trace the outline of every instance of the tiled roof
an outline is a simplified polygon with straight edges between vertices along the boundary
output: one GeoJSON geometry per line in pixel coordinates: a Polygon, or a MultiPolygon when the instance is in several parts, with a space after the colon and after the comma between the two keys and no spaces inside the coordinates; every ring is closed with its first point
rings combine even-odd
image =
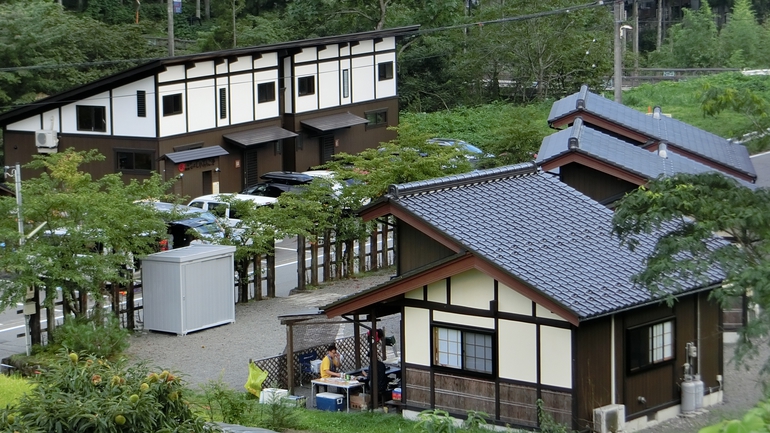
{"type": "Polygon", "coordinates": [[[586,112],[654,139],[665,142],[753,177],[757,177],[748,152],[744,146],[680,121],[666,116],[651,116],[589,91],[586,85],[580,91],[555,102],[551,107],[548,122],[551,123],[575,113],[586,112]]]}
{"type": "Polygon", "coordinates": [[[169,153],[164,155],[167,159],[176,164],[186,162],[230,154],[220,146],[216,145],[195,149],[169,153]]]}
{"type": "MultiPolygon", "coordinates": [[[[392,186],[389,198],[408,212],[423,220],[479,257],[486,260],[571,310],[582,320],[653,301],[654,297],[645,288],[636,286],[631,281],[631,277],[642,269],[645,255],[650,252],[656,239],[651,235],[639,236],[640,245],[633,253],[612,234],[611,211],[549,175],[533,170],[531,162],[505,169],[493,169],[443,179],[392,186]]],[[[709,284],[721,281],[720,272],[713,270],[708,273],[709,284]]],[[[704,286],[695,282],[685,282],[683,287],[693,290],[704,286]]]]}
{"type": "MultiPolygon", "coordinates": [[[[717,171],[715,169],[670,151],[666,152],[666,157],[661,157],[658,152],[654,152],[647,150],[588,127],[578,116],[572,126],[544,138],[535,161],[540,165],[570,152],[580,153],[605,162],[647,179],[654,179],[660,176],[671,176],[678,173],[696,174],[717,171]]],[[[736,178],[741,185],[754,188],[754,184],[736,178]]]]}

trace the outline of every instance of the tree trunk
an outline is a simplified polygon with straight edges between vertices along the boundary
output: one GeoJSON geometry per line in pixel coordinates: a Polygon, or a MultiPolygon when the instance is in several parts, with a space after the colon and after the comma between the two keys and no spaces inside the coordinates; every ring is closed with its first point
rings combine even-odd
{"type": "Polygon", "coordinates": [[[168,40],[168,56],[173,58],[174,54],[174,21],[173,0],[166,0],[167,2],[168,40]]]}
{"type": "Polygon", "coordinates": [[[657,32],[656,49],[660,49],[662,45],[662,36],[663,14],[663,0],[658,0],[657,17],[658,18],[657,23],[657,32]]]}
{"type": "Polygon", "coordinates": [[[209,21],[211,17],[210,12],[210,1],[212,0],[204,0],[205,18],[209,21]]]}
{"type": "Polygon", "coordinates": [[[262,271],[261,260],[262,262],[261,254],[257,254],[253,259],[254,274],[254,278],[255,298],[258,302],[262,300],[262,276],[261,278],[262,271]]]}
{"type": "Polygon", "coordinates": [[[311,276],[311,286],[316,287],[318,286],[318,243],[317,238],[315,242],[311,242],[311,264],[310,268],[311,276]]]}
{"type": "Polygon", "coordinates": [[[306,281],[306,244],[305,237],[300,234],[297,238],[297,282],[297,290],[304,290],[306,281]]]}
{"type": "Polygon", "coordinates": [[[276,265],[275,256],[275,252],[274,241],[271,241],[271,246],[272,254],[267,254],[267,298],[276,298],[275,273],[275,263],[276,265]]]}
{"type": "Polygon", "coordinates": [[[331,239],[330,230],[325,230],[323,238],[323,273],[322,277],[324,282],[328,282],[331,278],[331,244],[330,237],[331,239]]]}
{"type": "Polygon", "coordinates": [[[249,279],[248,272],[249,262],[248,258],[238,261],[238,271],[239,279],[238,283],[239,291],[239,303],[247,303],[249,300],[249,279]]]}
{"type": "Polygon", "coordinates": [[[196,0],[196,18],[200,18],[201,16],[201,0],[196,0]]]}

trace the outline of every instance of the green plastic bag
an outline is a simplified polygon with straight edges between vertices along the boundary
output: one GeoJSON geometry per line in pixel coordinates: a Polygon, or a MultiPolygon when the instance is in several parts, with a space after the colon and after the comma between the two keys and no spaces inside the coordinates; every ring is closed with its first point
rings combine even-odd
{"type": "Polygon", "coordinates": [[[255,364],[251,361],[249,364],[249,375],[246,384],[244,385],[245,389],[258,398],[262,389],[262,385],[268,376],[268,372],[261,369],[255,364]]]}

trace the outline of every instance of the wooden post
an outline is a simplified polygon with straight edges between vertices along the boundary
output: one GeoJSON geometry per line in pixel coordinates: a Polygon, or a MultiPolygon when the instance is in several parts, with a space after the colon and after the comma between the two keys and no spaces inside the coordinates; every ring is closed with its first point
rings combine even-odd
{"type": "Polygon", "coordinates": [[[386,347],[385,343],[386,331],[385,327],[382,328],[383,332],[383,336],[381,340],[380,338],[379,344],[380,342],[380,349],[382,357],[383,360],[387,359],[386,347]]]}
{"type": "Polygon", "coordinates": [[[362,236],[358,241],[358,259],[359,263],[358,272],[363,274],[367,271],[366,260],[366,236],[362,236]]]}
{"type": "Polygon", "coordinates": [[[383,221],[382,228],[382,248],[383,256],[382,261],[383,267],[387,267],[391,264],[389,263],[388,244],[388,233],[389,229],[387,217],[384,223],[383,221]]]}
{"type": "Polygon", "coordinates": [[[379,389],[378,384],[379,382],[377,364],[377,350],[376,335],[377,323],[375,310],[373,307],[370,314],[371,324],[371,337],[369,346],[370,360],[369,375],[370,379],[372,408],[377,408],[379,405],[379,389]]]}
{"type": "Polygon", "coordinates": [[[294,394],[293,390],[295,380],[294,375],[294,359],[293,336],[293,325],[289,323],[285,326],[287,326],[287,351],[286,355],[287,369],[287,387],[289,396],[294,394]]]}
{"type": "Polygon", "coordinates": [[[298,234],[297,239],[297,282],[297,286],[298,290],[305,290],[306,275],[305,277],[306,269],[306,247],[305,240],[304,236],[298,234]]]}
{"type": "Polygon", "coordinates": [[[379,225],[375,223],[374,229],[370,237],[370,270],[375,271],[378,269],[378,256],[379,252],[378,245],[378,239],[379,225]]]}
{"type": "Polygon", "coordinates": [[[275,282],[275,264],[276,266],[275,253],[274,240],[270,242],[271,246],[272,254],[267,254],[267,298],[275,298],[276,289],[275,282]]]}
{"type": "Polygon", "coordinates": [[[361,356],[360,335],[359,316],[357,313],[354,317],[354,345],[355,369],[361,369],[361,356]]]}

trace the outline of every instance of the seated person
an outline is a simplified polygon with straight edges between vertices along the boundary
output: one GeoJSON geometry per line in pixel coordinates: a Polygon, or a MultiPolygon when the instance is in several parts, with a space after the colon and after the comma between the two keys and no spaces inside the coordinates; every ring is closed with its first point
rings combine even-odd
{"type": "Polygon", "coordinates": [[[331,344],[327,350],[327,355],[323,359],[320,368],[321,378],[342,377],[342,373],[340,371],[341,364],[340,357],[335,344],[331,344]]]}
{"type": "MultiPolygon", "coordinates": [[[[381,360],[377,359],[376,361],[377,375],[377,389],[380,395],[386,394],[389,381],[386,372],[386,366],[381,360]]],[[[366,369],[362,371],[363,376],[359,378],[367,387],[371,388],[371,379],[370,379],[366,369]]]]}

